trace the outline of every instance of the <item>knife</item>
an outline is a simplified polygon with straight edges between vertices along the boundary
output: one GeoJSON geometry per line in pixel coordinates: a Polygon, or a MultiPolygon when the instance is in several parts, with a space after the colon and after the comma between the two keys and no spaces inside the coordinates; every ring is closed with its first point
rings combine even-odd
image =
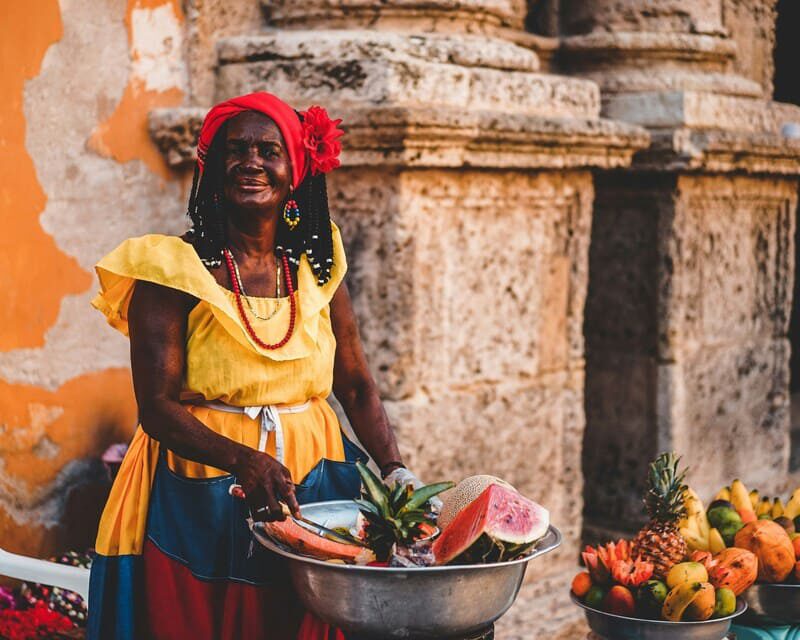
{"type": "MultiPolygon", "coordinates": [[[[283,513],[301,526],[305,525],[305,528],[313,528],[317,534],[332,541],[340,543],[360,546],[366,548],[366,545],[354,536],[346,536],[338,532],[302,516],[298,518],[291,513],[286,503],[280,502],[283,513]]],[[[245,493],[240,484],[232,484],[228,491],[230,495],[241,500],[245,498],[245,493]]]]}

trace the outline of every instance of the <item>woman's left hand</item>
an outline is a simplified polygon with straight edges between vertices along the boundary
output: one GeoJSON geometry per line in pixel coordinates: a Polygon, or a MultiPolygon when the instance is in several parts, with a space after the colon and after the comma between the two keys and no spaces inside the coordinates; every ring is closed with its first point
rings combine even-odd
{"type": "MultiPolygon", "coordinates": [[[[404,485],[410,485],[415,490],[425,485],[416,475],[405,467],[400,466],[396,468],[387,475],[384,479],[384,483],[387,487],[391,488],[395,487],[398,483],[404,485]]],[[[442,502],[437,496],[433,496],[429,501],[433,510],[438,513],[442,507],[442,502]]]]}

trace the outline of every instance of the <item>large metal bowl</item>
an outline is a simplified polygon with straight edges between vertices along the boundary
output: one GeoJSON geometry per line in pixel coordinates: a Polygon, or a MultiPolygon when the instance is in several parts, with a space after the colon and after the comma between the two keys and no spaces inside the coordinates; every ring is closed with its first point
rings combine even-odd
{"type": "MultiPolygon", "coordinates": [[[[264,531],[261,522],[252,526],[254,537],[265,547],[287,559],[293,585],[304,606],[322,620],[346,631],[360,636],[386,639],[393,638],[449,638],[462,637],[485,630],[511,607],[519,591],[529,561],[558,547],[561,542],[561,533],[553,526],[530,554],[521,559],[502,563],[475,565],[408,568],[371,567],[330,563],[299,555],[272,540],[264,531]]],[[[354,527],[359,509],[352,501],[333,501],[308,504],[301,507],[304,516],[328,528],[354,527]]]]}
{"type": "Polygon", "coordinates": [[[748,604],[748,611],[742,620],[743,624],[764,625],[800,625],[800,585],[794,584],[754,584],[741,595],[748,604]]]}
{"type": "Polygon", "coordinates": [[[742,614],[748,607],[745,601],[738,599],[736,611],[730,616],[698,622],[673,622],[629,617],[612,614],[589,607],[578,599],[574,594],[570,594],[573,602],[584,610],[589,627],[598,636],[606,640],[724,640],[728,635],[733,619],[742,614]]]}

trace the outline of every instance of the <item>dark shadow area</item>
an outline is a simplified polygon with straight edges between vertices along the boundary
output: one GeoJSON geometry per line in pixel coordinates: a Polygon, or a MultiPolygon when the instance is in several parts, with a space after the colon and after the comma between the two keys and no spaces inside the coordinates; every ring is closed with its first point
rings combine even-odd
{"type": "MultiPolygon", "coordinates": [[[[779,0],[777,4],[776,43],[774,55],[775,72],[774,77],[774,100],[800,105],[800,84],[797,63],[800,58],[800,3],[795,0],[779,0]]],[[[794,240],[795,262],[795,275],[789,336],[791,345],[790,369],[791,373],[791,417],[792,425],[790,470],[800,470],[800,280],[797,269],[800,264],[800,234],[796,223],[794,240]]]]}

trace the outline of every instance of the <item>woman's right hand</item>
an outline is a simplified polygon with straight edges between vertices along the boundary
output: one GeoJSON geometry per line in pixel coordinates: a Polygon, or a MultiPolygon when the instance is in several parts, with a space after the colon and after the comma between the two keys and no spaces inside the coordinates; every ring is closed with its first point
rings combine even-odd
{"type": "Polygon", "coordinates": [[[286,517],[279,503],[284,502],[295,517],[300,517],[300,508],[295,495],[295,488],[289,470],[273,457],[265,453],[252,449],[245,452],[233,471],[245,494],[245,498],[255,520],[274,521],[283,521],[286,517]]]}

